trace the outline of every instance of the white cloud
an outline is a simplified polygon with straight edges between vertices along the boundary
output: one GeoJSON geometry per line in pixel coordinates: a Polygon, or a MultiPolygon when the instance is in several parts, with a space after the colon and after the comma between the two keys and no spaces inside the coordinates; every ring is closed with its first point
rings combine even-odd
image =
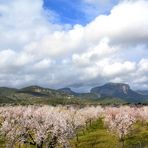
{"type": "Polygon", "coordinates": [[[138,64],[139,67],[139,70],[143,72],[148,72],[148,59],[143,59],[139,62],[139,66],[138,64]]]}
{"type": "Polygon", "coordinates": [[[52,11],[47,13],[43,8],[43,1],[41,0],[32,1],[28,0],[14,0],[13,2],[10,0],[0,1],[0,59],[1,57],[0,64],[0,84],[3,85],[22,86],[32,84],[37,84],[45,86],[52,86],[56,87],[65,86],[82,86],[86,85],[91,86],[109,81],[130,83],[134,87],[136,88],[140,86],[146,88],[148,79],[148,59],[147,55],[148,39],[148,1],[144,0],[130,1],[124,1],[114,7],[109,15],[101,15],[85,26],[79,25],[74,25],[71,29],[67,29],[65,25],[58,25],[54,23],[55,15],[52,11]],[[132,56],[127,54],[123,55],[129,52],[132,56]]]}
{"type": "Polygon", "coordinates": [[[130,61],[126,61],[122,63],[116,62],[112,64],[108,63],[106,64],[108,65],[104,66],[103,70],[102,74],[103,73],[102,75],[110,76],[114,77],[112,76],[117,76],[121,77],[119,76],[125,74],[126,76],[127,73],[134,72],[136,68],[135,63],[129,62],[130,61]]]}
{"type": "Polygon", "coordinates": [[[87,51],[82,53],[83,54],[77,53],[79,54],[73,54],[72,59],[74,64],[77,64],[75,65],[82,67],[80,66],[85,66],[92,65],[93,63],[97,64],[98,59],[100,61],[107,56],[111,56],[109,55],[116,53],[119,49],[116,47],[111,47],[109,44],[109,40],[106,38],[105,38],[101,40],[100,41],[99,43],[95,45],[95,44],[90,46],[87,51]]]}
{"type": "Polygon", "coordinates": [[[81,0],[81,1],[83,4],[81,10],[85,15],[88,19],[88,20],[92,20],[93,19],[100,14],[104,14],[109,13],[109,12],[115,4],[116,4],[121,0],[81,0]]]}

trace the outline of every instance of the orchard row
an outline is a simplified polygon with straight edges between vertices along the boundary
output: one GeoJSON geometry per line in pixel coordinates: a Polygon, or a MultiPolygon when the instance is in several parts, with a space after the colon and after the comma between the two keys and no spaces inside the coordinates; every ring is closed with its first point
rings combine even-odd
{"type": "Polygon", "coordinates": [[[78,130],[82,130],[91,125],[91,123],[101,118],[104,122],[104,126],[106,126],[111,133],[116,133],[116,134],[122,142],[124,148],[124,140],[127,135],[132,131],[133,126],[136,122],[140,122],[147,125],[148,123],[148,106],[138,107],[131,107],[127,106],[115,107],[109,107],[93,106],[81,108],[77,107],[57,106],[58,107],[48,106],[27,106],[29,107],[21,106],[12,107],[8,106],[6,107],[0,107],[0,133],[1,137],[5,140],[6,146],[11,148],[21,144],[26,145],[33,145],[38,148],[42,148],[43,146],[48,148],[52,148],[61,146],[65,148],[70,146],[69,141],[76,136],[78,140],[78,130]]]}

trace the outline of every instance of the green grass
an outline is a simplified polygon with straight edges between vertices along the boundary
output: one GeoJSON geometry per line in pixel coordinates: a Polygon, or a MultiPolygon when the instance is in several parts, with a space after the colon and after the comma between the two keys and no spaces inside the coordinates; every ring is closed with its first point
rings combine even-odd
{"type": "Polygon", "coordinates": [[[5,144],[4,140],[0,138],[0,148],[5,148],[5,144]]]}
{"type": "MultiPolygon", "coordinates": [[[[121,148],[121,144],[119,141],[118,137],[108,132],[106,128],[105,128],[101,119],[91,124],[93,125],[86,130],[85,129],[85,134],[83,134],[82,130],[79,134],[79,139],[77,142],[76,138],[71,142],[72,148],[121,148]]],[[[148,148],[148,129],[145,124],[143,127],[140,122],[135,125],[134,131],[132,131],[132,134],[128,136],[127,137],[125,141],[125,148],[140,148],[141,145],[141,148],[148,148]]]]}
{"type": "Polygon", "coordinates": [[[78,147],[76,148],[115,148],[118,141],[117,140],[117,139],[108,132],[107,131],[104,127],[103,124],[102,120],[101,120],[94,122],[91,127],[90,127],[86,129],[84,135],[81,131],[79,134],[79,138],[78,143],[76,139],[75,138],[72,142],[72,147],[74,148],[78,147]]]}
{"type": "Polygon", "coordinates": [[[145,125],[141,123],[137,123],[134,127],[134,129],[132,133],[126,140],[126,144],[128,147],[129,148],[139,148],[141,145],[141,148],[148,148],[148,125],[145,125]]]}

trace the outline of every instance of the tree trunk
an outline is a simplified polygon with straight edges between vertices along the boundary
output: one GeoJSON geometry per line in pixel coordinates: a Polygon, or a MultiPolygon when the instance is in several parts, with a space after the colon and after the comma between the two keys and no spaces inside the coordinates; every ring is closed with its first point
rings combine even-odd
{"type": "Polygon", "coordinates": [[[18,147],[21,148],[21,144],[19,143],[18,147]]]}
{"type": "Polygon", "coordinates": [[[63,146],[63,148],[70,148],[71,147],[69,143],[64,143],[63,146]]]}
{"type": "Polygon", "coordinates": [[[122,148],[124,148],[124,140],[122,140],[122,148]]]}
{"type": "Polygon", "coordinates": [[[78,133],[76,133],[76,139],[78,143],[79,140],[78,133]]]}
{"type": "Polygon", "coordinates": [[[141,143],[139,140],[139,144],[140,148],[142,148],[141,143]]]}
{"type": "Polygon", "coordinates": [[[83,135],[85,135],[85,130],[83,128],[83,135]]]}
{"type": "Polygon", "coordinates": [[[37,144],[37,148],[43,148],[43,141],[39,144],[37,144]]]}
{"type": "Polygon", "coordinates": [[[89,120],[90,126],[91,128],[92,123],[91,119],[89,120]]]}
{"type": "Polygon", "coordinates": [[[48,148],[55,148],[56,144],[57,146],[57,142],[58,138],[55,136],[51,139],[51,143],[50,141],[48,148]]]}

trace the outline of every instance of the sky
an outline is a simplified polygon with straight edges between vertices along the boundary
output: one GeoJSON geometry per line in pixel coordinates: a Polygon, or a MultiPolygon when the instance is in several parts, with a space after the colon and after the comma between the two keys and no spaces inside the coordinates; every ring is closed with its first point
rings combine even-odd
{"type": "Polygon", "coordinates": [[[128,83],[134,89],[148,89],[148,0],[0,0],[0,86],[15,87],[19,88],[31,85],[39,85],[43,87],[55,88],[70,87],[77,91],[87,91],[92,87],[104,84],[108,82],[123,83],[128,83]]]}

